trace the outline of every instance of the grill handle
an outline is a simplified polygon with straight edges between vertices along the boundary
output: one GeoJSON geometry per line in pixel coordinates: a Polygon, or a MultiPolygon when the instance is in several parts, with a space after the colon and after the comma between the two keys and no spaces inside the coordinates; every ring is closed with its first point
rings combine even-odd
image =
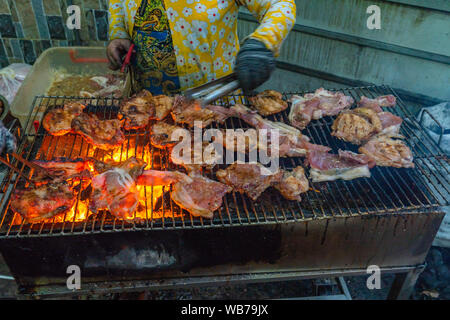
{"type": "Polygon", "coordinates": [[[440,129],[441,133],[440,132],[439,138],[437,144],[440,148],[440,144],[441,144],[445,129],[444,128],[440,123],[427,109],[423,108],[422,111],[422,113],[419,121],[421,126],[423,127],[423,122],[424,114],[427,113],[430,117],[433,121],[434,120],[440,129]]]}

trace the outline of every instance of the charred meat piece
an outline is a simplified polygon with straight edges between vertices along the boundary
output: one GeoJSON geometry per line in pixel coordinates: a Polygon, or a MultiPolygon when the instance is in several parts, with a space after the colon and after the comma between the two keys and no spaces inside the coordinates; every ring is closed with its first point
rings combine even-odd
{"type": "Polygon", "coordinates": [[[224,195],[227,193],[232,191],[232,188],[224,184],[207,178],[195,173],[190,173],[189,178],[191,179],[190,183],[184,180],[178,182],[173,185],[171,195],[172,200],[182,208],[186,210],[194,216],[200,216],[206,218],[213,218],[214,211],[220,208],[222,204],[224,195]]]}
{"type": "Polygon", "coordinates": [[[409,147],[401,140],[395,140],[392,138],[404,138],[399,135],[384,134],[382,135],[378,135],[369,140],[366,144],[359,148],[359,152],[365,155],[375,162],[377,166],[386,166],[400,168],[413,168],[414,166],[412,153],[409,147]]]}
{"type": "Polygon", "coordinates": [[[180,141],[173,141],[172,134],[177,130],[183,130],[183,128],[178,126],[174,125],[161,121],[153,124],[151,130],[150,141],[153,146],[157,148],[168,148],[172,147],[180,141]]]}
{"type": "Polygon", "coordinates": [[[375,164],[370,158],[364,155],[358,154],[348,151],[339,150],[339,155],[321,152],[310,152],[308,155],[307,162],[311,168],[310,172],[310,176],[313,182],[332,181],[339,179],[350,180],[361,177],[371,177],[370,170],[375,164]]]}
{"type": "Polygon", "coordinates": [[[29,187],[25,189],[16,188],[11,198],[11,207],[12,211],[19,214],[27,220],[32,223],[38,222],[58,215],[67,213],[74,205],[77,197],[67,183],[62,182],[60,183],[50,183],[38,186],[29,187]]]}
{"type": "Polygon", "coordinates": [[[99,120],[97,116],[93,114],[90,115],[83,113],[72,120],[72,128],[75,133],[79,134],[90,144],[104,150],[111,150],[121,146],[125,139],[125,135],[121,129],[121,125],[119,119],[105,120],[99,120]]]}
{"type": "Polygon", "coordinates": [[[146,127],[152,119],[161,120],[167,116],[172,109],[173,103],[173,98],[163,95],[153,96],[148,90],[143,90],[136,94],[129,99],[123,101],[119,112],[121,117],[124,118],[124,130],[138,129],[146,127]]]}
{"type": "Polygon", "coordinates": [[[257,200],[262,193],[269,187],[279,182],[283,175],[282,171],[271,172],[269,169],[258,163],[242,164],[238,163],[234,163],[223,170],[219,170],[216,174],[218,180],[227,185],[231,186],[236,191],[247,194],[252,200],[257,200]]]}
{"type": "Polygon", "coordinates": [[[229,108],[235,113],[235,117],[237,117],[244,121],[248,124],[256,128],[258,132],[258,136],[261,136],[269,143],[258,141],[258,147],[263,148],[269,146],[276,148],[280,157],[291,157],[306,156],[307,152],[311,150],[318,150],[326,152],[331,150],[329,147],[313,144],[309,142],[310,138],[302,134],[300,130],[281,122],[275,122],[265,119],[255,112],[244,106],[239,104],[229,108]],[[275,143],[273,133],[278,133],[278,143],[275,143]],[[265,132],[260,133],[260,130],[268,130],[265,132]],[[275,144],[271,144],[273,140],[275,144]]]}
{"type": "Polygon", "coordinates": [[[327,116],[334,116],[338,114],[342,111],[350,107],[354,102],[353,98],[346,96],[340,92],[331,92],[321,88],[316,90],[314,94],[307,94],[302,97],[294,95],[291,99],[292,104],[289,119],[292,125],[300,129],[304,129],[312,120],[317,120],[327,116]]]}
{"type": "Polygon", "coordinates": [[[127,130],[143,128],[147,126],[155,114],[155,107],[152,94],[146,90],[142,90],[142,91],[134,95],[129,99],[122,101],[119,113],[124,119],[124,129],[127,130]]]}
{"type": "Polygon", "coordinates": [[[205,128],[213,122],[223,123],[227,118],[232,117],[234,113],[230,109],[219,106],[207,106],[202,108],[200,104],[196,99],[191,101],[182,96],[176,96],[174,102],[172,112],[172,116],[175,122],[181,124],[186,124],[190,127],[194,127],[195,123],[197,123],[197,126],[201,128],[205,128]]]}
{"type": "Polygon", "coordinates": [[[58,136],[64,135],[72,131],[72,120],[76,117],[80,115],[85,107],[84,105],[78,102],[73,102],[65,104],[63,108],[53,109],[47,113],[43,119],[42,123],[44,127],[51,135],[58,136]]]}
{"type": "Polygon", "coordinates": [[[384,96],[380,96],[376,98],[372,99],[362,96],[359,102],[358,103],[358,107],[361,107],[370,108],[377,112],[381,112],[383,111],[381,107],[394,107],[396,104],[396,97],[392,95],[388,95],[384,96]]]}
{"type": "Polygon", "coordinates": [[[141,175],[146,165],[144,161],[132,157],[126,161],[101,174],[94,177],[91,183],[92,188],[91,199],[89,209],[94,212],[104,209],[108,209],[116,218],[128,220],[132,219],[138,203],[138,192],[135,181],[139,175],[141,175]]]}
{"type": "Polygon", "coordinates": [[[301,201],[300,194],[308,191],[309,187],[309,183],[306,177],[305,172],[303,167],[299,166],[290,171],[283,170],[283,175],[280,181],[273,186],[278,190],[285,199],[292,200],[301,201]]]}
{"type": "Polygon", "coordinates": [[[157,120],[161,120],[165,118],[165,117],[169,115],[173,107],[174,99],[175,98],[163,95],[153,96],[153,100],[155,107],[155,114],[154,118],[157,120]]]}
{"type": "Polygon", "coordinates": [[[71,179],[87,179],[91,176],[89,171],[90,161],[83,159],[78,159],[72,160],[65,158],[56,158],[50,161],[40,160],[34,160],[33,163],[44,169],[42,170],[36,170],[33,175],[33,180],[38,181],[43,183],[48,182],[60,182],[71,179]]]}
{"type": "Polygon", "coordinates": [[[257,95],[249,98],[250,103],[258,112],[260,114],[264,116],[268,116],[273,114],[278,113],[284,110],[288,107],[288,103],[282,99],[282,94],[276,91],[272,90],[265,90],[257,95]]]}

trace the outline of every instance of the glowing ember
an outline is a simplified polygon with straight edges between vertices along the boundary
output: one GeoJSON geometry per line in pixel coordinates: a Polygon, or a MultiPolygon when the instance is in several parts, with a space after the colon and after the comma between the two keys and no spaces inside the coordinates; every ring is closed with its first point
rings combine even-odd
{"type": "MultiPolygon", "coordinates": [[[[97,150],[91,146],[86,146],[81,143],[61,141],[54,148],[54,154],[56,153],[60,156],[64,156],[76,154],[80,156],[69,156],[74,159],[79,157],[88,158],[94,158],[106,162],[123,162],[132,157],[144,160],[147,164],[146,169],[151,169],[152,159],[152,154],[147,143],[143,143],[145,147],[135,144],[136,139],[130,139],[130,141],[112,152],[108,153],[101,150],[97,150]],[[61,148],[66,145],[68,148],[61,148]]],[[[137,191],[139,195],[139,201],[136,212],[130,217],[126,217],[136,221],[148,219],[156,219],[166,217],[180,216],[182,213],[173,213],[170,207],[166,205],[159,206],[157,211],[154,211],[156,204],[163,194],[163,190],[164,186],[155,186],[151,187],[145,186],[137,186],[137,191]]],[[[95,213],[89,210],[89,198],[82,201],[78,191],[75,191],[77,198],[74,206],[66,213],[44,220],[38,223],[62,223],[83,222],[95,213]]],[[[37,158],[47,157],[48,148],[52,147],[53,142],[45,139],[38,154],[37,158]]],[[[23,223],[23,219],[19,214],[15,214],[13,225],[19,225],[23,223]]],[[[95,175],[94,163],[90,161],[88,165],[91,173],[95,175]]],[[[83,183],[83,190],[91,182],[87,181],[83,183]]],[[[169,192],[169,187],[165,186],[164,192],[169,192]]],[[[68,137],[59,137],[66,139],[68,137]]]]}

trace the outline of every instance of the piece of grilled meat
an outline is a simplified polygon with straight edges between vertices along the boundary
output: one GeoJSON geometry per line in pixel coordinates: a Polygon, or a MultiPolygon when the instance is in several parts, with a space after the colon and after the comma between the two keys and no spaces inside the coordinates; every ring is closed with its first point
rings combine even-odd
{"type": "Polygon", "coordinates": [[[224,195],[227,193],[232,191],[232,188],[222,183],[206,178],[195,172],[192,172],[188,175],[191,181],[183,180],[175,183],[172,187],[171,197],[173,201],[181,207],[189,212],[194,216],[200,216],[206,218],[213,218],[214,211],[220,208],[222,204],[224,195]]]}
{"type": "Polygon", "coordinates": [[[292,104],[290,113],[289,114],[289,119],[292,125],[300,129],[304,129],[312,120],[317,120],[327,116],[334,116],[338,114],[342,111],[350,107],[354,102],[353,98],[346,96],[340,92],[331,92],[322,88],[318,89],[314,94],[307,94],[302,97],[300,96],[294,95],[290,100],[292,104]]]}
{"type": "Polygon", "coordinates": [[[285,199],[297,201],[301,201],[301,197],[300,194],[309,191],[309,183],[307,178],[303,167],[299,166],[290,171],[283,169],[283,175],[280,181],[273,185],[281,194],[285,199]]]}
{"type": "Polygon", "coordinates": [[[135,182],[138,176],[142,174],[143,170],[147,164],[142,160],[132,157],[122,163],[115,166],[111,169],[104,172],[94,177],[91,183],[92,188],[91,199],[89,205],[89,209],[94,212],[98,212],[98,210],[107,209],[116,217],[120,219],[133,219],[136,208],[138,204],[138,191],[135,182]]]}
{"type": "Polygon", "coordinates": [[[79,180],[88,179],[91,177],[89,169],[90,162],[92,161],[81,158],[73,160],[60,157],[62,158],[56,158],[52,160],[35,160],[32,162],[44,170],[35,170],[33,174],[33,180],[43,184],[46,183],[51,183],[60,182],[68,180],[79,180]]]}
{"type": "Polygon", "coordinates": [[[67,213],[74,205],[76,200],[76,195],[66,182],[60,182],[58,183],[49,183],[37,186],[30,186],[24,189],[16,188],[11,198],[11,206],[12,211],[18,213],[28,221],[32,223],[38,222],[58,215],[67,213]]]}
{"type": "Polygon", "coordinates": [[[269,187],[279,182],[283,175],[282,171],[278,170],[272,173],[269,169],[258,163],[233,163],[224,170],[217,171],[216,176],[219,181],[232,187],[236,191],[247,194],[252,200],[257,200],[262,193],[269,187]]]}
{"type": "Polygon", "coordinates": [[[123,126],[125,130],[137,129],[146,127],[149,123],[151,118],[155,116],[155,107],[152,94],[146,90],[142,90],[142,91],[134,95],[130,98],[122,101],[120,109],[119,114],[124,120],[123,126]]]}
{"type": "Polygon", "coordinates": [[[120,122],[118,119],[106,120],[101,120],[94,114],[90,114],[82,113],[82,114],[74,118],[72,122],[72,128],[74,132],[80,135],[89,143],[103,150],[112,150],[122,145],[125,140],[125,136],[121,128],[120,122]]]}
{"type": "Polygon", "coordinates": [[[168,148],[172,147],[180,141],[173,141],[172,134],[177,130],[187,130],[181,127],[171,124],[164,121],[159,121],[152,125],[151,130],[150,141],[153,146],[161,149],[168,148]]]}
{"type": "Polygon", "coordinates": [[[80,115],[85,107],[84,105],[78,102],[71,102],[65,104],[63,108],[59,108],[50,110],[44,117],[42,122],[43,126],[51,135],[58,136],[64,135],[72,131],[72,122],[74,118],[80,115]]]}
{"type": "Polygon", "coordinates": [[[390,107],[395,106],[396,100],[394,96],[383,96],[373,99],[369,99],[363,96],[358,103],[358,108],[341,112],[332,125],[332,135],[338,138],[351,143],[359,145],[364,143],[377,134],[398,134],[403,120],[390,112],[384,112],[381,107],[390,107]]]}
{"type": "Polygon", "coordinates": [[[383,109],[380,107],[394,107],[396,104],[396,97],[392,95],[386,95],[384,96],[380,96],[373,99],[368,98],[364,96],[361,97],[359,102],[358,103],[358,107],[361,107],[370,108],[377,112],[383,112],[383,109]]]}
{"type": "Polygon", "coordinates": [[[258,112],[260,114],[264,116],[268,116],[273,114],[278,113],[284,110],[288,107],[288,103],[282,99],[282,94],[274,90],[266,90],[254,96],[248,98],[250,103],[258,112]]]}
{"type": "Polygon", "coordinates": [[[403,138],[405,137],[395,134],[396,135],[388,134],[380,134],[370,139],[370,140],[358,149],[360,153],[364,154],[375,162],[377,166],[386,166],[400,168],[412,168],[414,167],[412,150],[401,140],[396,140],[392,138],[403,138]]]}
{"type": "Polygon", "coordinates": [[[122,101],[119,113],[120,117],[124,119],[124,124],[123,126],[125,130],[139,129],[144,128],[150,123],[150,120],[162,120],[169,114],[173,106],[173,98],[163,95],[154,96],[148,91],[144,89],[130,98],[122,101]]]}
{"type": "Polygon", "coordinates": [[[204,128],[213,122],[217,122],[222,123],[229,117],[233,116],[234,112],[227,108],[212,105],[202,108],[198,100],[189,100],[182,96],[176,96],[174,102],[172,112],[172,116],[175,122],[181,124],[186,124],[190,127],[194,127],[194,125],[200,128],[204,128]]]}
{"type": "Polygon", "coordinates": [[[311,167],[310,176],[313,182],[333,181],[338,179],[349,180],[361,177],[371,177],[370,170],[375,165],[374,161],[365,155],[361,154],[357,154],[349,151],[338,150],[338,154],[332,154],[325,152],[312,152],[308,154],[307,163],[311,167]]]}

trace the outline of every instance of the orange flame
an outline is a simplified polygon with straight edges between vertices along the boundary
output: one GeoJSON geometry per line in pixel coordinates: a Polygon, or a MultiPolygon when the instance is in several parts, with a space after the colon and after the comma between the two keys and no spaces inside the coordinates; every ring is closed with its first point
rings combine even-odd
{"type": "MultiPolygon", "coordinates": [[[[136,210],[132,217],[138,219],[156,219],[166,217],[181,216],[181,212],[176,214],[172,212],[171,208],[167,208],[167,204],[155,211],[155,206],[159,198],[163,196],[163,190],[164,186],[155,186],[151,187],[138,185],[137,188],[139,202],[136,210]]],[[[123,146],[111,152],[104,152],[91,147],[87,149],[85,153],[86,157],[96,158],[106,162],[113,161],[117,163],[123,162],[132,157],[140,158],[147,163],[146,169],[150,169],[152,162],[152,155],[148,146],[144,147],[140,146],[135,147],[135,143],[131,139],[127,147],[123,146]]],[[[77,195],[77,199],[71,209],[67,212],[51,218],[43,220],[38,223],[63,223],[82,222],[94,214],[89,208],[89,200],[81,201],[77,195]]],[[[20,224],[24,221],[19,215],[15,215],[14,224],[20,224]]],[[[95,174],[93,163],[88,163],[88,167],[91,173],[95,174]]],[[[40,152],[44,153],[45,149],[50,146],[44,143],[41,148],[40,152]]],[[[65,144],[60,142],[58,149],[65,144]]],[[[65,154],[65,151],[57,151],[61,154],[65,154]]],[[[164,192],[168,192],[168,188],[166,185],[164,192]]]]}

